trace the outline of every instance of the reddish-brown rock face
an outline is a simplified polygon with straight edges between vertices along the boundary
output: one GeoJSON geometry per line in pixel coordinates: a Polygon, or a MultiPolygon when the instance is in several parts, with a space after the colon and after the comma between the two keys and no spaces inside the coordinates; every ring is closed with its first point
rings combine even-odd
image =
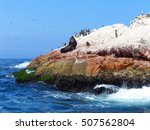
{"type": "MultiPolygon", "coordinates": [[[[103,54],[97,53],[84,53],[74,52],[62,53],[61,54],[59,50],[56,50],[45,55],[41,56],[38,57],[33,60],[28,67],[35,70],[35,75],[34,81],[39,81],[41,80],[49,84],[55,85],[58,88],[62,90],[69,91],[75,91],[73,92],[82,91],[95,92],[95,88],[94,90],[95,85],[100,84],[111,84],[116,85],[121,87],[124,82],[126,82],[128,87],[130,88],[135,86],[139,86],[146,85],[150,83],[150,60],[148,59],[149,55],[149,53],[146,49],[142,49],[135,52],[127,51],[131,49],[129,48],[125,49],[117,50],[113,50],[110,54],[106,52],[105,50],[103,54]]],[[[22,79],[23,76],[16,81],[24,82],[29,81],[26,79],[22,79]]],[[[30,82],[32,80],[30,79],[29,79],[30,82]]]]}
{"type": "MultiPolygon", "coordinates": [[[[73,66],[76,65],[76,61],[80,62],[80,63],[76,69],[83,69],[82,67],[80,68],[80,65],[83,66],[82,62],[86,63],[86,65],[84,65],[85,69],[85,72],[82,74],[81,72],[80,74],[86,76],[95,76],[99,75],[100,71],[120,71],[126,69],[138,69],[143,70],[150,69],[150,61],[148,60],[149,54],[150,53],[146,51],[148,50],[140,50],[142,57],[142,53],[144,56],[148,55],[147,58],[147,60],[141,59],[136,59],[135,57],[131,57],[129,58],[124,56],[124,55],[131,54],[131,52],[126,52],[131,49],[122,50],[124,49],[120,50],[120,51],[118,49],[117,52],[118,56],[117,57],[114,55],[108,55],[100,56],[99,52],[98,54],[90,53],[92,54],[73,53],[74,52],[63,53],[63,54],[58,50],[52,52],[42,56],[40,56],[33,60],[29,66],[29,67],[33,68],[37,68],[36,69],[41,67],[47,62],[53,63],[54,64],[59,62],[61,61],[66,63],[64,64],[63,62],[62,65],[64,68],[67,62],[71,61],[75,64],[71,66],[73,70],[73,66]],[[118,51],[120,52],[118,53],[118,51]]],[[[74,71],[70,71],[70,75],[72,75],[77,74],[75,68],[74,71]]],[[[59,75],[59,70],[58,73],[59,75]]],[[[64,74],[65,76],[65,71],[64,74]]],[[[68,76],[68,71],[67,74],[68,76]]],[[[132,53],[133,55],[133,52],[132,53]]]]}

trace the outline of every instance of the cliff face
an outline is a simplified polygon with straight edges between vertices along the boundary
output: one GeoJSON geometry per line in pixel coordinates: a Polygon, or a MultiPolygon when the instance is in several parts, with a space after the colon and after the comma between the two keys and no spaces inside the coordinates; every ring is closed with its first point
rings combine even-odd
{"type": "Polygon", "coordinates": [[[47,78],[46,82],[50,84],[56,85],[59,89],[70,91],[89,91],[94,92],[94,86],[98,84],[112,84],[117,85],[121,87],[123,83],[127,83],[129,87],[134,87],[149,84],[150,82],[150,21],[150,17],[146,15],[142,15],[137,17],[132,23],[130,27],[120,24],[109,26],[103,27],[99,29],[84,37],[80,36],[81,37],[76,38],[77,44],[76,49],[72,51],[65,53],[61,53],[59,49],[42,56],[40,56],[34,59],[33,60],[28,67],[35,70],[35,76],[41,78],[45,76],[50,76],[54,77],[50,80],[47,78]]]}

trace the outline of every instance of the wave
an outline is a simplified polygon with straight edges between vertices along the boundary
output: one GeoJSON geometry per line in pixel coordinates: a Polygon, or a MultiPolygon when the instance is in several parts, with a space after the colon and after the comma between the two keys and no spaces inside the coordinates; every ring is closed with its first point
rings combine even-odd
{"type": "Polygon", "coordinates": [[[25,68],[31,63],[28,61],[26,61],[22,63],[14,66],[14,68],[21,69],[25,68]]]}
{"type": "Polygon", "coordinates": [[[121,89],[116,93],[108,95],[107,99],[110,100],[114,101],[127,102],[134,102],[132,103],[137,102],[150,102],[150,85],[149,87],[143,86],[142,88],[126,89],[121,89]]]}
{"type": "Polygon", "coordinates": [[[7,74],[9,75],[5,75],[5,78],[13,78],[15,77],[11,74],[7,74]]]}
{"type": "MultiPolygon", "coordinates": [[[[84,98],[89,101],[103,103],[101,102],[110,103],[119,103],[127,105],[132,105],[134,104],[143,105],[150,102],[150,86],[144,86],[141,88],[134,88],[130,89],[124,88],[120,88],[117,92],[110,94],[105,92],[101,94],[97,95],[88,93],[78,93],[78,95],[80,98],[84,98]]],[[[107,89],[108,88],[110,88],[113,86],[109,85],[105,85],[107,89]]],[[[100,86],[104,86],[104,84],[102,85],[98,85],[100,86]]],[[[98,88],[98,86],[94,87],[97,88],[98,88]]]]}

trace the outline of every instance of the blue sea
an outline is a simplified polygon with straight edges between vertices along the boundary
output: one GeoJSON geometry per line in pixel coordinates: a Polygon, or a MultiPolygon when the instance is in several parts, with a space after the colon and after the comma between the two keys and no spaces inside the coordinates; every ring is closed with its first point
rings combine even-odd
{"type": "Polygon", "coordinates": [[[130,113],[136,112],[141,113],[146,112],[150,112],[150,89],[149,85],[145,86],[139,89],[130,89],[130,90],[125,87],[121,89],[116,93],[112,94],[106,94],[96,95],[89,93],[82,92],[78,93],[66,92],[60,91],[52,86],[46,84],[41,82],[35,83],[31,83],[19,84],[15,82],[15,78],[12,75],[12,73],[18,70],[27,66],[31,60],[27,59],[1,59],[0,62],[0,112],[3,113],[48,113],[52,112],[75,113],[79,112],[84,113],[97,113],[95,112],[101,113],[132,112],[130,113]]]}

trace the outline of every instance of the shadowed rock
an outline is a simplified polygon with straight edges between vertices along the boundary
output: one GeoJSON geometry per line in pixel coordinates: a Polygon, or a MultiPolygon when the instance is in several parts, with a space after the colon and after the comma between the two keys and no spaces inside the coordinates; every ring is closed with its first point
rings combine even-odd
{"type": "Polygon", "coordinates": [[[118,92],[119,89],[120,88],[114,85],[103,84],[101,85],[96,85],[94,88],[95,92],[99,94],[103,93],[108,94],[110,94],[118,92]]]}
{"type": "Polygon", "coordinates": [[[124,57],[138,59],[142,60],[146,60],[150,61],[150,49],[145,47],[145,48],[143,47],[135,48],[128,46],[130,47],[122,48],[112,48],[109,50],[105,49],[107,50],[102,50],[97,53],[99,56],[115,55],[113,56],[117,57],[124,57]]]}

